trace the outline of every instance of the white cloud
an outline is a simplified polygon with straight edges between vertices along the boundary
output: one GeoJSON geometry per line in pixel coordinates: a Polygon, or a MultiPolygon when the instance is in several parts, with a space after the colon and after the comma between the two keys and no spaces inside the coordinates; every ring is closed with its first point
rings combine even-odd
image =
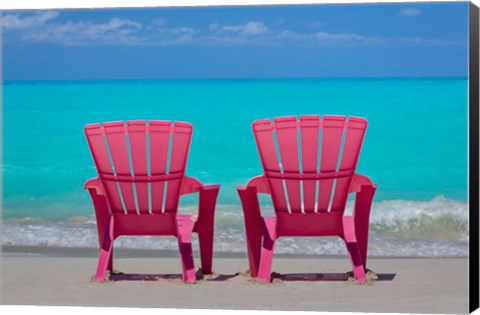
{"type": "Polygon", "coordinates": [[[192,28],[186,27],[179,27],[173,28],[168,29],[164,32],[164,36],[160,37],[158,42],[153,41],[153,44],[157,43],[163,45],[170,45],[186,43],[191,42],[193,39],[194,35],[198,33],[198,31],[192,28]]]}
{"type": "MultiPolygon", "coordinates": [[[[155,19],[145,25],[133,20],[114,17],[105,22],[81,21],[58,21],[59,13],[54,11],[42,11],[34,14],[10,14],[4,15],[0,25],[4,28],[5,40],[20,40],[38,42],[50,42],[67,45],[111,44],[134,45],[160,45],[165,46],[192,43],[204,45],[282,45],[294,43],[304,45],[332,46],[361,45],[464,45],[466,40],[453,40],[446,38],[406,37],[362,35],[364,34],[319,31],[296,32],[277,25],[272,29],[260,21],[250,21],[244,24],[230,25],[221,25],[216,21],[212,22],[204,31],[185,26],[167,26],[167,21],[161,18],[155,19]]],[[[403,9],[403,14],[410,15],[421,14],[418,9],[403,9]]]]}
{"type": "Polygon", "coordinates": [[[71,22],[50,24],[38,29],[32,29],[24,33],[22,38],[27,40],[59,42],[63,44],[72,45],[79,45],[94,42],[111,43],[109,44],[120,43],[129,43],[136,42],[140,39],[136,37],[136,33],[142,28],[142,24],[126,19],[113,18],[105,23],[94,23],[90,21],[71,22]]]}
{"type": "Polygon", "coordinates": [[[415,45],[432,46],[436,46],[457,45],[463,45],[468,43],[466,41],[458,40],[447,39],[437,38],[429,38],[417,36],[418,37],[392,37],[387,39],[389,42],[399,44],[415,45]]]}
{"type": "Polygon", "coordinates": [[[243,25],[232,25],[220,27],[217,23],[210,27],[212,35],[195,38],[198,43],[209,44],[234,45],[282,45],[294,42],[298,44],[308,45],[329,46],[347,46],[370,45],[436,45],[460,45],[465,44],[463,41],[421,37],[404,37],[365,35],[354,33],[336,33],[323,31],[315,32],[296,32],[288,29],[270,30],[266,32],[258,33],[257,36],[244,36],[247,23],[243,25]]]}
{"type": "Polygon", "coordinates": [[[84,31],[89,37],[93,39],[103,35],[109,32],[115,31],[120,32],[127,34],[133,33],[141,29],[141,24],[127,19],[112,18],[109,22],[101,24],[90,24],[84,31]]]}
{"type": "Polygon", "coordinates": [[[298,41],[299,40],[304,39],[308,36],[303,35],[305,34],[300,34],[296,32],[288,30],[284,30],[280,32],[279,32],[277,36],[281,39],[292,40],[298,41]]]}
{"type": "Polygon", "coordinates": [[[308,26],[310,28],[317,29],[323,26],[322,22],[317,21],[317,22],[310,23],[308,26]]]}
{"type": "Polygon", "coordinates": [[[418,16],[422,14],[422,11],[420,9],[412,8],[406,8],[400,11],[400,15],[405,16],[413,17],[414,16],[418,16]]]}
{"type": "Polygon", "coordinates": [[[378,42],[378,38],[374,37],[363,36],[353,33],[330,33],[322,31],[323,32],[309,33],[299,33],[288,30],[284,30],[279,33],[277,37],[282,40],[287,41],[295,41],[305,43],[326,45],[327,44],[348,44],[369,43],[378,42]]]}
{"type": "Polygon", "coordinates": [[[361,40],[365,39],[365,37],[354,34],[333,33],[319,32],[314,34],[314,36],[317,40],[321,41],[328,40],[361,40]]]}
{"type": "Polygon", "coordinates": [[[166,24],[166,20],[162,18],[158,18],[154,20],[153,20],[151,24],[153,25],[151,26],[160,27],[164,27],[166,24]]]}
{"type": "Polygon", "coordinates": [[[194,40],[194,36],[198,33],[198,30],[188,27],[179,26],[181,27],[160,27],[156,28],[153,32],[148,32],[143,34],[143,40],[137,44],[146,45],[162,45],[162,46],[183,44],[192,42],[194,40]]]}
{"type": "Polygon", "coordinates": [[[59,13],[54,11],[42,11],[30,16],[22,17],[18,14],[8,14],[1,17],[0,23],[3,28],[7,30],[19,30],[26,29],[43,26],[48,21],[54,19],[58,17],[59,13]]]}
{"type": "Polygon", "coordinates": [[[59,16],[59,13],[52,11],[48,11],[26,16],[21,16],[17,14],[4,15],[1,24],[8,33],[5,34],[13,38],[27,41],[40,42],[52,42],[67,45],[110,44],[139,45],[169,45],[182,44],[191,42],[198,31],[190,27],[181,26],[177,27],[167,27],[166,21],[161,18],[154,19],[145,27],[139,22],[128,19],[123,19],[115,17],[105,22],[81,21],[74,21],[60,22],[54,19],[59,16]]]}
{"type": "Polygon", "coordinates": [[[58,22],[57,18],[60,14],[55,11],[42,11],[30,15],[20,14],[8,14],[3,16],[1,20],[1,26],[5,31],[14,33],[16,38],[29,41],[42,41],[57,42],[68,45],[77,44],[82,44],[99,41],[107,43],[113,43],[117,42],[126,43],[138,40],[134,35],[143,27],[140,23],[126,19],[114,18],[104,23],[95,23],[90,21],[64,22],[58,22]]]}
{"type": "Polygon", "coordinates": [[[268,33],[269,30],[267,26],[264,25],[264,23],[260,22],[251,21],[247,23],[239,25],[235,25],[223,26],[222,29],[223,30],[229,31],[237,34],[244,35],[258,35],[268,33]]]}
{"type": "Polygon", "coordinates": [[[244,24],[228,25],[220,25],[216,20],[209,25],[209,33],[205,33],[200,37],[196,38],[196,42],[203,44],[241,45],[250,44],[272,43],[273,35],[269,28],[264,23],[256,21],[250,21],[244,24]]]}
{"type": "Polygon", "coordinates": [[[212,31],[218,30],[220,26],[218,22],[213,22],[209,25],[209,29],[212,31]]]}

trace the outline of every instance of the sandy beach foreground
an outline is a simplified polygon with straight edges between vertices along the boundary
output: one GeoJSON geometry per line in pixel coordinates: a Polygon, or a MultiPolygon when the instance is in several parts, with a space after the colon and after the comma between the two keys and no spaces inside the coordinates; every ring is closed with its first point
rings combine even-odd
{"type": "Polygon", "coordinates": [[[105,283],[96,283],[89,281],[96,268],[95,250],[20,248],[4,247],[2,254],[2,305],[102,306],[219,309],[375,312],[438,313],[468,313],[468,258],[370,258],[369,267],[377,274],[379,279],[367,285],[359,285],[345,280],[345,271],[350,270],[348,259],[344,257],[295,257],[278,255],[274,261],[273,270],[279,274],[271,285],[258,283],[242,273],[248,268],[245,255],[217,254],[214,261],[215,275],[206,277],[193,284],[186,285],[180,279],[180,261],[174,252],[139,252],[117,250],[115,258],[115,268],[123,273],[115,275],[112,281],[105,283]]]}

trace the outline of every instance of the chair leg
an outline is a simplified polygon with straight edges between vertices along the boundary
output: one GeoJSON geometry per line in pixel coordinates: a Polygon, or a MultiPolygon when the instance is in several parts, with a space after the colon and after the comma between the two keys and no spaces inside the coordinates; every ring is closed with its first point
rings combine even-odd
{"type": "Polygon", "coordinates": [[[354,222],[353,217],[349,216],[343,217],[344,239],[353,269],[354,277],[359,283],[364,283],[366,279],[365,270],[364,259],[361,254],[361,249],[357,240],[354,222]]]}
{"type": "Polygon", "coordinates": [[[99,258],[95,278],[96,281],[105,281],[105,278],[107,269],[111,270],[112,264],[113,258],[112,260],[113,242],[113,217],[110,217],[108,223],[100,250],[99,258]]]}
{"type": "Polygon", "coordinates": [[[263,219],[264,227],[264,237],[263,244],[261,252],[260,265],[259,267],[258,278],[264,281],[269,282],[271,281],[271,269],[273,260],[274,250],[276,239],[276,217],[268,217],[263,219]]]}
{"type": "Polygon", "coordinates": [[[369,186],[365,186],[357,195],[355,201],[355,205],[354,220],[356,237],[359,247],[363,265],[366,267],[367,265],[367,252],[368,246],[369,224],[370,212],[373,198],[375,191],[375,187],[369,186]]]}
{"type": "Polygon", "coordinates": [[[182,274],[184,282],[195,282],[196,278],[193,255],[191,237],[192,232],[194,224],[190,216],[180,216],[180,214],[177,218],[177,238],[178,244],[182,267],[182,274]]]}
{"type": "Polygon", "coordinates": [[[200,254],[202,270],[202,273],[207,274],[212,273],[213,246],[214,234],[214,217],[217,195],[218,197],[219,188],[214,189],[202,190],[201,189],[199,199],[199,217],[195,227],[198,234],[200,249],[200,254]]]}
{"type": "Polygon", "coordinates": [[[109,260],[107,267],[107,270],[111,272],[113,271],[113,260],[114,252],[113,254],[114,249],[113,242],[112,241],[111,252],[109,260]]]}
{"type": "Polygon", "coordinates": [[[362,265],[366,267],[367,259],[368,238],[368,225],[366,229],[361,229],[357,224],[356,229],[356,234],[357,242],[361,259],[362,261],[361,260],[362,265]]]}
{"type": "Polygon", "coordinates": [[[210,229],[209,227],[202,228],[200,233],[198,233],[199,242],[202,273],[207,274],[212,274],[213,245],[213,225],[210,229]]]}
{"type": "Polygon", "coordinates": [[[249,265],[250,277],[257,277],[259,269],[262,244],[262,221],[256,189],[251,187],[242,187],[237,189],[241,200],[244,216],[247,250],[249,265]]]}
{"type": "Polygon", "coordinates": [[[348,251],[351,263],[352,263],[353,271],[355,280],[356,280],[361,283],[364,283],[366,279],[365,270],[365,268],[362,262],[362,258],[360,254],[360,250],[358,244],[359,243],[350,243],[346,242],[347,251],[348,251]]]}

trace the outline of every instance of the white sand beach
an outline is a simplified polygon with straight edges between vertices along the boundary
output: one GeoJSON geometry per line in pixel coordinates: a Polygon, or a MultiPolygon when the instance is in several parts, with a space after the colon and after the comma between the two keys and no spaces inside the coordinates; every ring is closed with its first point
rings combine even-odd
{"type": "Polygon", "coordinates": [[[192,284],[184,284],[180,278],[180,261],[174,252],[133,251],[117,250],[113,268],[124,273],[114,275],[111,281],[104,283],[90,282],[96,267],[95,250],[87,249],[24,248],[3,246],[2,259],[2,305],[102,306],[123,307],[147,307],[248,310],[285,310],[308,311],[365,312],[425,313],[468,313],[468,258],[370,258],[368,265],[378,276],[378,280],[365,285],[359,285],[345,280],[345,272],[351,269],[347,257],[317,257],[277,255],[272,270],[280,274],[271,284],[258,283],[243,274],[249,267],[245,255],[216,254],[214,261],[214,274],[192,284]]]}

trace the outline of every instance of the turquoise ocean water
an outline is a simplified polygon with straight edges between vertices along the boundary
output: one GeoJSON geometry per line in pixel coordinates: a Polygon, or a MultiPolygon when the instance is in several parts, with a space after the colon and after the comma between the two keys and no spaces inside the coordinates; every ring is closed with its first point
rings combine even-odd
{"type": "MultiPolygon", "coordinates": [[[[250,177],[261,174],[261,167],[250,125],[254,119],[303,114],[332,114],[362,116],[368,120],[369,125],[357,169],[358,173],[365,174],[378,184],[372,214],[370,255],[426,256],[468,256],[467,153],[467,80],[462,78],[442,78],[438,79],[277,79],[205,80],[12,82],[3,84],[3,224],[3,244],[12,245],[91,247],[97,246],[93,209],[87,192],[82,190],[84,181],[97,175],[82,129],[88,123],[134,119],[155,119],[189,121],[195,126],[186,173],[206,183],[222,183],[217,209],[215,250],[245,252],[242,215],[235,185],[245,184],[250,177]]],[[[339,240],[301,239],[286,238],[278,248],[278,252],[294,253],[343,254],[345,249],[339,240]]],[[[175,248],[175,240],[167,238],[132,238],[119,238],[118,247],[175,248]]],[[[195,198],[182,196],[180,212],[195,212],[195,198]]],[[[266,213],[273,213],[267,196],[262,201],[266,213]]]]}

